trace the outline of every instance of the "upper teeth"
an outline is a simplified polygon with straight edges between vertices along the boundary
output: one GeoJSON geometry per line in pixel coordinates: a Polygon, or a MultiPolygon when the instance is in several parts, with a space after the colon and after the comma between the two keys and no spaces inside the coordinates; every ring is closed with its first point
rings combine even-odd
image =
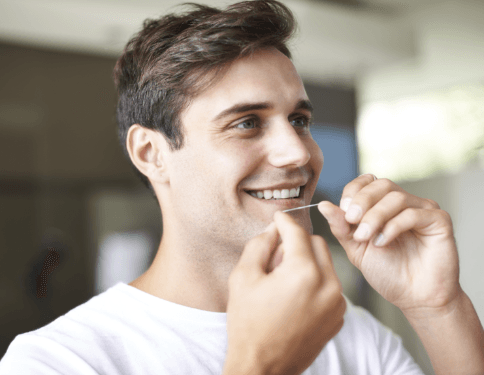
{"type": "Polygon", "coordinates": [[[297,188],[277,190],[270,190],[256,191],[250,192],[251,195],[257,198],[266,199],[284,199],[298,197],[300,193],[300,187],[297,187],[297,188]]]}

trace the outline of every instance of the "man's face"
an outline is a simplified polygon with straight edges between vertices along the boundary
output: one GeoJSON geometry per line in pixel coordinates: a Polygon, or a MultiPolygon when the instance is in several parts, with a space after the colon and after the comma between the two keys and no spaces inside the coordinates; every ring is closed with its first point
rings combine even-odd
{"type": "MultiPolygon", "coordinates": [[[[179,234],[190,238],[190,243],[228,247],[239,251],[250,238],[261,233],[272,220],[273,214],[278,211],[310,204],[323,164],[322,152],[310,135],[309,126],[311,107],[301,80],[290,60],[277,50],[261,50],[251,56],[234,62],[223,77],[216,84],[193,99],[189,106],[181,115],[185,140],[184,146],[179,150],[169,153],[166,161],[169,171],[169,196],[162,202],[164,222],[173,220],[179,234]],[[164,201],[169,205],[170,209],[166,212],[164,201]]],[[[312,231],[308,208],[291,213],[306,230],[312,231]]]]}

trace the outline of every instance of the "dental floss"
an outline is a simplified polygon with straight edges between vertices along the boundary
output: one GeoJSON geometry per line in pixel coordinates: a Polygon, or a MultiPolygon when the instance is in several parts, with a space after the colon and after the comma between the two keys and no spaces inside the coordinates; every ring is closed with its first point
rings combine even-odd
{"type": "Polygon", "coordinates": [[[319,205],[317,204],[312,204],[310,205],[304,206],[296,208],[285,210],[281,212],[286,212],[302,209],[315,206],[319,205]]]}

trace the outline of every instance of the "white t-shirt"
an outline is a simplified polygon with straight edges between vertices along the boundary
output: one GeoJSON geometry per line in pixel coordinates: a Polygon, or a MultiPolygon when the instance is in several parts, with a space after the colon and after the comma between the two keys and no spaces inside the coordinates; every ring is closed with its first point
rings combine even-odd
{"type": "MultiPolygon", "coordinates": [[[[159,375],[168,374],[221,374],[227,347],[226,314],[195,309],[162,300],[128,285],[120,283],[62,316],[43,328],[17,336],[8,349],[0,364],[0,375],[51,374],[82,375],[101,374],[159,375]]],[[[403,347],[400,339],[382,325],[366,311],[348,303],[344,326],[341,330],[325,347],[312,365],[305,371],[303,375],[374,375],[423,374],[403,347]]]]}

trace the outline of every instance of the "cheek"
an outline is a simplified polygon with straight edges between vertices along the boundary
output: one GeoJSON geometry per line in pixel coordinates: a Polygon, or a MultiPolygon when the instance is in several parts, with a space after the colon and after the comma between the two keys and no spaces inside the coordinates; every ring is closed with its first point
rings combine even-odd
{"type": "Polygon", "coordinates": [[[224,175],[224,177],[233,181],[245,177],[253,171],[256,167],[260,165],[263,157],[263,149],[257,145],[251,144],[248,142],[243,142],[236,145],[228,145],[214,154],[211,165],[224,175]]]}
{"type": "Polygon", "coordinates": [[[207,189],[208,195],[225,196],[233,196],[233,193],[237,191],[239,183],[245,178],[255,171],[261,164],[263,152],[260,148],[253,145],[240,145],[236,148],[232,144],[225,147],[216,149],[212,148],[203,152],[201,150],[191,155],[189,159],[191,163],[185,162],[186,168],[186,180],[198,181],[200,190],[207,189]]]}

